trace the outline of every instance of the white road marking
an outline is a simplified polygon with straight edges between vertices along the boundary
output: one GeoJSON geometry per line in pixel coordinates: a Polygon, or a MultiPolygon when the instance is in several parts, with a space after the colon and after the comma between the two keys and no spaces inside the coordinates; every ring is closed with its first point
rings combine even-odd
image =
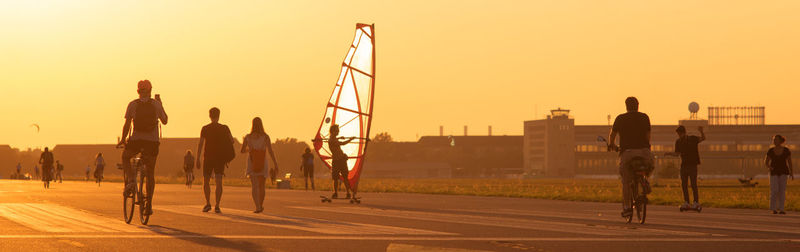
{"type": "Polygon", "coordinates": [[[347,222],[309,218],[282,216],[264,214],[254,214],[249,211],[234,209],[224,209],[223,214],[207,213],[202,213],[199,207],[191,205],[164,205],[160,206],[154,206],[155,210],[165,211],[192,216],[209,218],[232,222],[236,222],[256,225],[267,226],[298,230],[326,234],[353,234],[394,235],[457,235],[452,233],[409,228],[347,222]]]}
{"type": "Polygon", "coordinates": [[[481,216],[462,214],[439,213],[416,211],[394,210],[388,210],[372,208],[354,207],[292,207],[292,208],[316,211],[321,211],[387,217],[465,224],[503,227],[545,231],[594,235],[607,236],[623,235],[628,236],[655,235],[675,235],[698,236],[712,236],[712,234],[705,233],[655,229],[641,227],[639,226],[633,227],[598,225],[591,225],[567,222],[535,220],[520,218],[512,218],[481,216]]]}
{"type": "Polygon", "coordinates": [[[686,237],[682,238],[652,237],[607,237],[599,238],[577,237],[472,237],[450,236],[354,236],[350,235],[346,236],[291,236],[269,235],[175,235],[127,234],[106,235],[88,234],[50,234],[48,235],[0,235],[0,239],[40,239],[51,238],[74,239],[173,239],[177,238],[182,239],[186,238],[207,239],[254,239],[277,240],[360,240],[383,241],[532,241],[555,242],[623,242],[627,243],[634,242],[744,242],[783,243],[800,243],[800,239],[765,239],[743,238],[716,238],[712,237],[702,238],[692,238],[686,237]]]}
{"type": "MultiPolygon", "coordinates": [[[[648,216],[659,216],[656,218],[650,217],[647,222],[651,224],[676,225],[681,225],[695,229],[698,228],[723,229],[727,230],[769,232],[800,234],[800,230],[796,229],[787,229],[783,228],[777,229],[773,226],[757,224],[752,222],[763,221],[775,221],[774,216],[756,216],[713,213],[704,212],[701,218],[695,218],[689,219],[685,217],[695,213],[678,213],[670,211],[656,211],[650,210],[648,216]],[[713,218],[718,219],[714,221],[708,221],[713,218]]],[[[535,211],[511,209],[492,209],[480,211],[478,210],[459,210],[456,211],[462,211],[478,213],[486,212],[512,214],[539,217],[553,217],[583,220],[597,220],[596,216],[584,211],[582,215],[566,215],[562,213],[554,213],[542,211],[535,211]]],[[[784,218],[780,221],[785,221],[787,225],[791,226],[793,219],[784,218]]],[[[609,218],[612,214],[600,219],[619,219],[617,218],[609,218]]],[[[672,231],[675,232],[684,232],[682,231],[672,231]]],[[[688,233],[686,235],[693,235],[688,233]]]]}
{"type": "Polygon", "coordinates": [[[148,230],[125,224],[122,220],[114,219],[54,204],[24,203],[2,203],[0,206],[0,216],[32,229],[43,232],[61,233],[80,232],[146,232],[148,230]]]}
{"type": "Polygon", "coordinates": [[[455,248],[437,247],[406,244],[390,243],[386,249],[386,252],[491,252],[484,250],[478,250],[455,248]]]}

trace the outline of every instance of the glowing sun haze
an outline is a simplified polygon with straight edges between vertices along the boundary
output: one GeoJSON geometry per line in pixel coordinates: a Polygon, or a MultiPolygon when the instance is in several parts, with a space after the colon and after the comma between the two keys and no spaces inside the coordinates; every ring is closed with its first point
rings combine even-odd
{"type": "Polygon", "coordinates": [[[155,93],[161,94],[171,122],[163,128],[164,137],[197,137],[211,106],[222,108],[221,122],[229,124],[236,137],[249,131],[252,116],[261,116],[272,138],[293,137],[307,141],[314,137],[357,23],[375,23],[377,60],[373,133],[388,131],[398,140],[415,140],[416,135],[436,135],[441,124],[448,134],[460,134],[464,125],[470,125],[470,134],[486,134],[486,125],[492,125],[494,134],[522,134],[522,122],[553,107],[571,108],[578,124],[606,124],[606,115],[624,112],[623,98],[634,95],[640,98],[642,108],[657,124],[673,123],[687,116],[686,104],[698,100],[703,118],[707,105],[766,105],[768,123],[800,123],[796,116],[800,85],[800,1],[382,1],[11,1],[1,0],[0,7],[0,77],[2,117],[0,143],[20,147],[34,147],[64,143],[113,143],[121,131],[126,104],[136,97],[136,81],[151,79],[155,93]],[[42,126],[38,135],[33,124],[42,126]]]}

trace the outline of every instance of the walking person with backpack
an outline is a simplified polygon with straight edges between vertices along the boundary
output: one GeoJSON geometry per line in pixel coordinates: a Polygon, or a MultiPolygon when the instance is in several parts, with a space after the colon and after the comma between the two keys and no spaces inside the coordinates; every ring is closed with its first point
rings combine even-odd
{"type": "Polygon", "coordinates": [[[310,179],[312,190],[315,190],[314,179],[314,156],[311,152],[311,148],[306,148],[304,153],[301,157],[301,166],[300,168],[304,175],[305,181],[305,190],[308,190],[308,184],[310,179]]]}
{"type": "Polygon", "coordinates": [[[50,181],[52,180],[52,170],[54,169],[53,165],[54,161],[54,157],[52,152],[50,152],[48,147],[45,147],[43,152],[40,156],[38,163],[42,165],[42,180],[44,184],[44,188],[49,188],[50,181]]]}
{"type": "Polygon", "coordinates": [[[245,136],[242,144],[241,153],[249,153],[249,158],[247,162],[247,173],[251,179],[252,189],[252,195],[256,208],[255,213],[260,213],[264,210],[263,205],[265,197],[265,193],[266,171],[270,169],[266,159],[266,155],[268,151],[275,169],[277,170],[277,162],[271,144],[271,139],[264,129],[262,121],[259,117],[255,117],[252,122],[251,132],[245,136]]]}
{"type": "Polygon", "coordinates": [[[235,151],[233,145],[234,141],[232,135],[228,126],[219,123],[220,111],[217,107],[209,109],[209,115],[211,123],[203,127],[198,145],[196,165],[198,169],[202,167],[204,176],[203,188],[206,202],[202,212],[207,212],[211,210],[210,197],[210,180],[213,174],[215,180],[216,188],[215,192],[216,200],[214,209],[215,213],[221,213],[220,205],[223,189],[222,181],[226,165],[234,159],[235,155],[235,151]]]}
{"type": "Polygon", "coordinates": [[[127,195],[136,190],[136,186],[134,182],[135,171],[131,166],[131,159],[141,154],[145,167],[146,175],[145,179],[147,183],[146,193],[147,194],[144,215],[152,215],[152,200],[155,184],[154,171],[157,157],[159,153],[160,138],[159,125],[159,120],[162,124],[166,125],[168,121],[168,117],[163,107],[160,95],[156,94],[155,99],[151,98],[152,85],[149,80],[138,81],[137,90],[139,97],[128,104],[125,115],[125,121],[120,141],[117,146],[124,147],[122,158],[122,163],[123,169],[128,179],[125,183],[125,188],[123,194],[127,195]],[[134,127],[131,134],[131,126],[134,127]]]}

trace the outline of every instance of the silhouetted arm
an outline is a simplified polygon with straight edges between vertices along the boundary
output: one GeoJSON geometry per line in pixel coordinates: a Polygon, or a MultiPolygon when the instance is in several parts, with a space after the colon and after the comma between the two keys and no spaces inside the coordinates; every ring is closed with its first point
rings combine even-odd
{"type": "Polygon", "coordinates": [[[161,101],[160,96],[156,96],[156,100],[159,102],[160,112],[160,118],[159,118],[162,124],[167,125],[168,121],[168,116],[163,106],[163,102],[161,101]]]}
{"type": "Polygon", "coordinates": [[[614,129],[612,127],[612,129],[609,135],[608,146],[609,150],[611,150],[616,151],[618,148],[615,143],[618,132],[614,129]]]}
{"type": "Polygon", "coordinates": [[[700,133],[700,137],[699,142],[702,142],[706,140],[706,136],[704,132],[704,130],[702,126],[698,127],[698,129],[700,133]]]}
{"type": "Polygon", "coordinates": [[[195,163],[197,169],[201,169],[202,165],[202,159],[201,161],[203,147],[205,140],[202,134],[199,140],[197,154],[197,160],[195,163]]]}
{"type": "Polygon", "coordinates": [[[123,145],[126,143],[128,135],[130,132],[131,125],[132,119],[130,118],[126,118],[126,120],[123,126],[122,135],[118,144],[118,147],[123,145]]]}
{"type": "Polygon", "coordinates": [[[242,153],[246,153],[248,144],[248,138],[246,135],[243,139],[242,147],[240,151],[242,153]]]}

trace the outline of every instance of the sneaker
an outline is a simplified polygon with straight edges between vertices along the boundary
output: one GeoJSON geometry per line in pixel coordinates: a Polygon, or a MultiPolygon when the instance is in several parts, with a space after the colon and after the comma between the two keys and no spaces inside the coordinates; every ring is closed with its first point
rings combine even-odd
{"type": "Polygon", "coordinates": [[[679,207],[683,209],[688,209],[689,207],[689,203],[687,202],[685,202],[679,207]]]}
{"type": "Polygon", "coordinates": [[[143,214],[148,216],[153,214],[152,207],[150,206],[145,209],[143,214]]]}
{"type": "Polygon", "coordinates": [[[772,214],[777,214],[778,212],[774,210],[773,209],[772,214]]]}
{"type": "Polygon", "coordinates": [[[692,205],[692,209],[693,208],[697,209],[700,208],[700,204],[698,202],[694,202],[692,205]]]}
{"type": "Polygon", "coordinates": [[[209,212],[211,209],[211,205],[207,204],[208,205],[205,205],[202,211],[205,212],[209,212]]]}
{"type": "Polygon", "coordinates": [[[219,207],[215,207],[214,212],[219,214],[220,212],[221,214],[221,209],[219,207]]]}
{"type": "Polygon", "coordinates": [[[780,211],[779,214],[784,215],[787,213],[784,211],[780,211]]]}
{"type": "Polygon", "coordinates": [[[633,209],[631,208],[627,208],[629,209],[625,209],[621,212],[621,216],[624,218],[625,218],[629,217],[633,215],[633,209]]]}

